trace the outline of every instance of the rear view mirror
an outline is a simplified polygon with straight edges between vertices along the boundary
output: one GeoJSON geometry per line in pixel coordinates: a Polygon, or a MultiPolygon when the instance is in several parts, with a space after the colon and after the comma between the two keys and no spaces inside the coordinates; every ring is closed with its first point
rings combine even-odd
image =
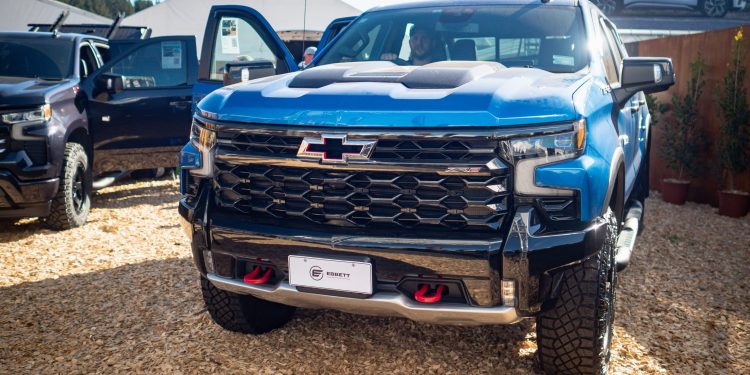
{"type": "Polygon", "coordinates": [[[233,84],[271,76],[276,74],[275,68],[272,62],[265,60],[258,60],[256,61],[248,61],[232,63],[228,63],[225,65],[223,82],[225,86],[233,84]]]}
{"type": "Polygon", "coordinates": [[[621,86],[613,90],[616,101],[620,108],[623,108],[628,100],[637,93],[642,91],[647,94],[665,91],[675,83],[675,76],[672,62],[670,58],[634,57],[632,58],[627,58],[623,60],[621,86]]]}
{"type": "Polygon", "coordinates": [[[113,95],[123,91],[124,85],[122,76],[117,74],[108,73],[104,73],[97,76],[95,84],[97,91],[101,92],[105,91],[113,95]]]}

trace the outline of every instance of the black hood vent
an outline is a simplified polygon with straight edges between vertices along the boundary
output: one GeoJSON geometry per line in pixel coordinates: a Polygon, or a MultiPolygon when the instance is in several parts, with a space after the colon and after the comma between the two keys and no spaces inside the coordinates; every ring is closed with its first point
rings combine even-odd
{"type": "Polygon", "coordinates": [[[409,88],[416,89],[453,89],[495,73],[505,68],[502,64],[493,62],[455,61],[438,62],[419,67],[409,66],[399,66],[392,63],[393,62],[376,62],[344,63],[327,65],[303,71],[294,78],[289,84],[289,88],[301,88],[314,89],[337,83],[362,82],[375,82],[400,83],[409,88]]]}

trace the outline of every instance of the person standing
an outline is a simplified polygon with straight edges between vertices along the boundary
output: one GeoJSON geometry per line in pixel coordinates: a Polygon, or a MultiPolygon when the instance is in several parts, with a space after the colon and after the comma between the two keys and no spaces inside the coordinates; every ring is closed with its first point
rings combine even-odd
{"type": "Polygon", "coordinates": [[[298,65],[299,69],[303,70],[307,68],[311,63],[316,52],[317,52],[317,48],[313,46],[311,46],[306,49],[304,53],[303,60],[298,65]]]}

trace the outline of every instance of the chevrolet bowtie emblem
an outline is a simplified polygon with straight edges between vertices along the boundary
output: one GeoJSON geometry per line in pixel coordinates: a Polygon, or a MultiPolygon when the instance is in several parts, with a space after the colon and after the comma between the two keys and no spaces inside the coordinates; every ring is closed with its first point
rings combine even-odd
{"type": "Polygon", "coordinates": [[[346,163],[351,160],[369,160],[378,140],[348,140],[346,134],[324,134],[319,137],[305,137],[296,156],[303,159],[318,161],[325,163],[346,163]]]}

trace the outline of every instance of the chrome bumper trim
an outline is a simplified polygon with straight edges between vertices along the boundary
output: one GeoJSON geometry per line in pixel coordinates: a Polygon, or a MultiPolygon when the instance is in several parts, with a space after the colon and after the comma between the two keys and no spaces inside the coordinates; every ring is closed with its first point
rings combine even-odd
{"type": "Polygon", "coordinates": [[[261,299],[288,305],[306,308],[328,308],[356,314],[383,316],[399,316],[413,320],[437,324],[458,325],[487,325],[510,324],[518,322],[521,318],[514,307],[501,306],[491,307],[476,307],[450,303],[426,305],[415,302],[398,293],[392,292],[379,292],[365,299],[351,298],[301,292],[284,281],[275,286],[251,285],[235,280],[218,276],[214,274],[207,274],[208,278],[217,288],[231,292],[241,294],[252,295],[261,299]]]}

